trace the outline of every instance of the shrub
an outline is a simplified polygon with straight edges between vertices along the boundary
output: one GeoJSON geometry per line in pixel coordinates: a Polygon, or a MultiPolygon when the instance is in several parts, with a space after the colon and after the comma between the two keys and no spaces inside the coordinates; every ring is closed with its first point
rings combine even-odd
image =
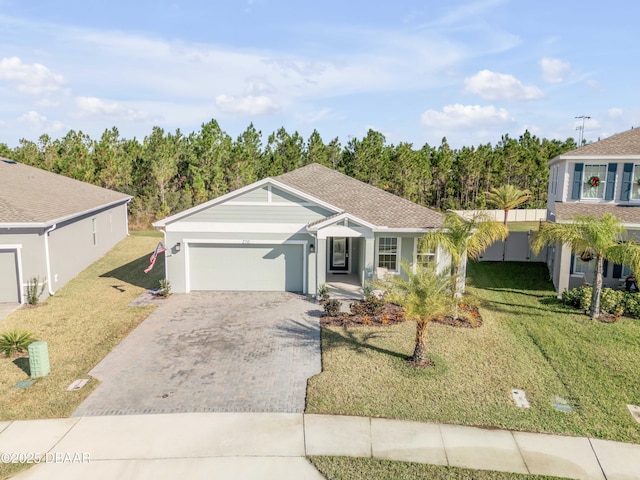
{"type": "Polygon", "coordinates": [[[334,317],[338,316],[340,312],[342,304],[339,300],[335,299],[330,299],[325,301],[323,306],[327,316],[334,317]]]}
{"type": "Polygon", "coordinates": [[[318,289],[318,294],[320,298],[323,298],[329,294],[329,288],[327,284],[326,283],[321,285],[320,285],[318,289]]]}
{"type": "Polygon", "coordinates": [[[581,287],[563,291],[562,296],[562,302],[575,308],[586,310],[590,307],[592,291],[591,287],[585,286],[581,287]]]}
{"type": "Polygon", "coordinates": [[[619,290],[614,290],[610,288],[606,288],[602,290],[601,299],[601,310],[605,312],[609,313],[617,317],[621,316],[625,312],[624,303],[624,292],[619,290]]]}
{"type": "Polygon", "coordinates": [[[26,300],[28,304],[32,305],[36,305],[39,301],[40,297],[44,291],[46,281],[40,282],[40,276],[30,278],[27,284],[26,291],[26,300]]]}
{"type": "Polygon", "coordinates": [[[624,311],[626,315],[636,318],[640,318],[640,294],[635,293],[631,293],[623,292],[623,301],[624,311]]]}
{"type": "Polygon", "coordinates": [[[161,279],[159,282],[159,287],[157,291],[156,292],[157,295],[165,298],[169,296],[171,293],[171,286],[169,281],[165,279],[161,279]]]}
{"type": "Polygon", "coordinates": [[[4,332],[0,337],[0,352],[5,354],[6,356],[10,356],[16,353],[21,353],[27,350],[28,346],[35,341],[36,341],[30,332],[14,330],[12,331],[4,332]]]}

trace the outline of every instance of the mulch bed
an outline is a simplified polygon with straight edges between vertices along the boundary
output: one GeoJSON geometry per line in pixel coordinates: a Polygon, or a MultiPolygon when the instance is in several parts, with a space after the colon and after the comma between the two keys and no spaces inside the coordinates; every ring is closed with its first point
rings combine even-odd
{"type": "Polygon", "coordinates": [[[375,326],[385,326],[394,325],[405,321],[404,313],[402,308],[396,305],[390,304],[385,304],[382,315],[366,315],[346,313],[334,317],[328,316],[321,317],[320,322],[321,326],[335,326],[352,327],[375,326]]]}
{"type": "MultiPolygon", "coordinates": [[[[320,322],[321,326],[360,327],[369,326],[383,327],[397,324],[405,321],[404,313],[402,308],[396,305],[390,304],[385,304],[383,313],[379,315],[366,315],[346,313],[334,317],[330,316],[325,316],[321,317],[320,322]]],[[[482,325],[483,321],[477,306],[464,304],[459,306],[459,314],[457,319],[451,316],[433,320],[434,322],[460,328],[477,328],[482,325]]]]}
{"type": "Polygon", "coordinates": [[[433,320],[434,322],[455,327],[466,328],[477,328],[483,325],[483,320],[481,315],[480,315],[478,307],[474,305],[462,304],[459,307],[459,313],[458,317],[448,316],[433,320]]]}

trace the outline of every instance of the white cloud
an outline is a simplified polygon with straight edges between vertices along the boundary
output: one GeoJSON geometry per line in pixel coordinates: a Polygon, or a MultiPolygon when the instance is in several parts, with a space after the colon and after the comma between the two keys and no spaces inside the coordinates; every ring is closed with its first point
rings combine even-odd
{"type": "Polygon", "coordinates": [[[19,122],[29,125],[33,131],[40,133],[47,133],[54,134],[62,132],[67,129],[63,123],[59,121],[49,121],[46,116],[45,116],[33,110],[21,115],[18,119],[19,122]]]}
{"type": "Polygon", "coordinates": [[[56,74],[43,65],[37,63],[31,64],[25,64],[19,57],[11,57],[0,60],[0,80],[8,80],[19,92],[34,95],[40,95],[57,91],[61,89],[64,82],[64,76],[56,74]]]}
{"type": "Polygon", "coordinates": [[[570,70],[570,63],[559,59],[549,58],[542,58],[539,63],[542,70],[542,78],[545,82],[552,83],[561,83],[570,70]]]}
{"type": "Polygon", "coordinates": [[[318,122],[324,119],[333,112],[330,108],[323,108],[319,110],[303,112],[296,114],[295,117],[299,122],[307,124],[313,124],[318,122]]]}
{"type": "Polygon", "coordinates": [[[256,96],[249,95],[242,97],[237,97],[226,95],[219,95],[214,98],[216,105],[222,112],[240,114],[252,116],[265,114],[273,112],[279,109],[279,105],[267,96],[262,95],[256,96]]]}
{"type": "Polygon", "coordinates": [[[614,119],[618,119],[622,117],[624,112],[621,108],[617,108],[613,107],[615,108],[610,108],[607,112],[610,118],[614,119]]]}
{"type": "Polygon", "coordinates": [[[442,107],[442,111],[430,110],[425,111],[421,117],[421,121],[424,125],[440,129],[466,127],[482,127],[490,125],[506,125],[514,123],[514,119],[506,109],[502,108],[497,109],[493,105],[488,106],[455,104],[442,107]]]}
{"type": "Polygon", "coordinates": [[[87,97],[81,96],[76,98],[76,103],[80,109],[80,114],[84,116],[102,116],[116,118],[131,121],[142,121],[150,119],[149,113],[140,110],[129,108],[117,102],[106,101],[96,97],[87,97]]]}
{"type": "Polygon", "coordinates": [[[505,100],[512,101],[537,99],[544,96],[543,92],[536,86],[525,86],[513,75],[494,72],[485,69],[473,76],[465,79],[465,92],[476,94],[485,99],[493,101],[498,100],[505,100]]]}

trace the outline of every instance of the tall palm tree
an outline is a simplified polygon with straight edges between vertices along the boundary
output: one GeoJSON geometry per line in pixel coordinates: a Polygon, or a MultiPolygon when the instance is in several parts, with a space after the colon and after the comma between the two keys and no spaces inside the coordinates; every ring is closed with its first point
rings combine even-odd
{"type": "Polygon", "coordinates": [[[468,221],[454,212],[447,212],[442,229],[426,233],[422,238],[420,244],[421,248],[434,250],[439,247],[451,257],[451,273],[454,284],[453,294],[457,298],[461,297],[464,285],[460,277],[461,268],[467,257],[477,260],[486,249],[497,240],[504,240],[508,233],[507,227],[500,223],[492,220],[487,215],[476,215],[468,221]]]}
{"type": "MultiPolygon", "coordinates": [[[[496,188],[492,188],[490,192],[488,192],[487,199],[488,204],[504,211],[504,226],[507,227],[508,215],[509,211],[515,208],[529,200],[531,196],[531,192],[528,190],[522,190],[510,184],[506,184],[496,188]]],[[[503,244],[502,261],[505,261],[507,242],[506,238],[503,244]]]]}
{"type": "Polygon", "coordinates": [[[488,204],[504,211],[504,225],[507,226],[507,220],[509,211],[519,206],[527,201],[531,198],[531,192],[528,190],[522,190],[510,184],[506,184],[496,188],[492,188],[490,192],[488,192],[487,199],[488,204]]]}
{"type": "Polygon", "coordinates": [[[426,268],[418,268],[415,272],[404,262],[401,266],[405,276],[387,276],[384,281],[375,282],[376,288],[386,291],[388,300],[402,306],[407,318],[416,322],[415,346],[413,354],[409,361],[418,366],[427,366],[431,364],[426,354],[426,334],[429,323],[434,319],[451,313],[453,309],[453,301],[451,295],[451,279],[445,274],[437,274],[434,265],[426,268]]]}
{"type": "Polygon", "coordinates": [[[576,216],[571,223],[543,223],[532,239],[532,249],[536,254],[549,243],[559,242],[570,247],[572,251],[578,254],[592,256],[595,261],[594,278],[590,308],[590,315],[594,320],[600,316],[600,302],[603,280],[603,269],[604,259],[615,263],[629,265],[636,272],[640,266],[640,246],[630,241],[623,242],[626,231],[621,221],[611,214],[606,214],[600,217],[591,215],[585,216],[576,216]]]}

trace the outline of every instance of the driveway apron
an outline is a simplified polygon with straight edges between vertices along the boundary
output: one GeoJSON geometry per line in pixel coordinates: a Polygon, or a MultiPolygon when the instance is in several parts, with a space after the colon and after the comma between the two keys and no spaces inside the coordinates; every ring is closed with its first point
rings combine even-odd
{"type": "Polygon", "coordinates": [[[319,315],[317,305],[298,294],[277,292],[194,292],[187,294],[175,294],[160,303],[159,307],[89,373],[102,382],[75,411],[72,416],[186,412],[281,412],[300,413],[304,411],[307,379],[321,371],[319,315]]]}

